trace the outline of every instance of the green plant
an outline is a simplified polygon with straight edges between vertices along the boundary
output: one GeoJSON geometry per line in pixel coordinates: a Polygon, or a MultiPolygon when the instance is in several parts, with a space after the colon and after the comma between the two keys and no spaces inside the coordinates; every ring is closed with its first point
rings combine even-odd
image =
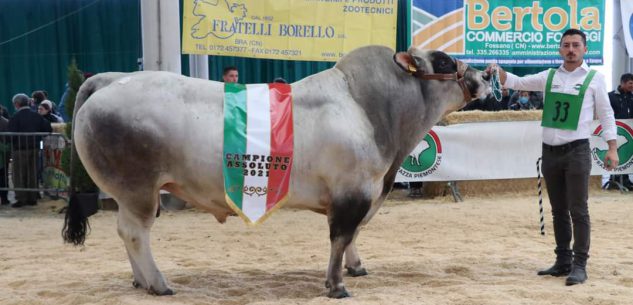
{"type": "MultiPolygon", "coordinates": [[[[76,193],[84,193],[97,192],[98,188],[94,182],[87,173],[83,165],[76,154],[71,159],[72,151],[69,146],[62,154],[62,168],[70,175],[71,183],[76,193]]],[[[68,138],[72,140],[72,119],[74,116],[74,107],[77,94],[81,85],[85,80],[82,72],[77,66],[75,59],[72,59],[68,67],[68,93],[66,96],[65,104],[67,113],[71,119],[66,125],[65,133],[68,138]]]]}
{"type": "Polygon", "coordinates": [[[82,71],[78,69],[78,67],[74,57],[68,67],[68,92],[64,101],[66,113],[71,120],[74,114],[74,107],[77,93],[81,85],[85,80],[82,71]]]}

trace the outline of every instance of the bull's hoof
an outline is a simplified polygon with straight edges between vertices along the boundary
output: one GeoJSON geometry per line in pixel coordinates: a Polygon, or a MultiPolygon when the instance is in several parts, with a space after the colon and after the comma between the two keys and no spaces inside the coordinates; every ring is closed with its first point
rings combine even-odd
{"type": "Polygon", "coordinates": [[[174,293],[172,289],[168,288],[162,291],[157,291],[154,287],[150,286],[150,287],[148,290],[149,294],[159,296],[174,295],[174,293]]]}
{"type": "Polygon", "coordinates": [[[346,290],[344,287],[339,287],[341,288],[330,289],[327,296],[330,298],[340,299],[343,298],[351,297],[351,296],[346,290]]]}
{"type": "Polygon", "coordinates": [[[134,280],[132,284],[134,288],[145,288],[142,284],[135,280],[134,280]]]}
{"type": "Polygon", "coordinates": [[[369,274],[368,273],[365,268],[361,267],[360,268],[346,267],[348,275],[352,276],[353,277],[365,276],[369,274]]]}

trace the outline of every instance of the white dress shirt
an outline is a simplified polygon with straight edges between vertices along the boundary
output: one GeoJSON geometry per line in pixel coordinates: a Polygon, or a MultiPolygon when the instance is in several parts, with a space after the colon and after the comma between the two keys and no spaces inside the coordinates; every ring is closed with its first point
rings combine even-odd
{"type": "MultiPolygon", "coordinates": [[[[562,145],[580,139],[587,139],[592,135],[591,124],[594,118],[594,107],[603,129],[602,136],[605,141],[616,139],[617,133],[613,110],[608,97],[608,93],[606,89],[605,78],[600,72],[597,72],[587,88],[584,97],[577,130],[566,130],[554,128],[543,127],[543,143],[550,145],[562,145]]],[[[578,95],[580,87],[583,83],[590,70],[589,66],[584,62],[581,66],[572,71],[566,71],[562,64],[556,71],[552,83],[551,91],[568,94],[578,95]]],[[[544,91],[546,86],[548,75],[548,69],[537,74],[520,77],[508,72],[504,86],[508,88],[529,91],[544,91]]]]}

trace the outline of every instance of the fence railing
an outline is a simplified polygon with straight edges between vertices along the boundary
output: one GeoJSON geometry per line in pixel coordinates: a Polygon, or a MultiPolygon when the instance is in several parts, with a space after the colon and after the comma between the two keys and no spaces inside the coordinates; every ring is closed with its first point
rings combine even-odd
{"type": "Polygon", "coordinates": [[[62,134],[56,133],[32,133],[0,132],[0,192],[16,191],[16,197],[19,192],[40,192],[53,197],[67,197],[69,182],[68,173],[62,168],[69,158],[70,141],[62,134]]]}

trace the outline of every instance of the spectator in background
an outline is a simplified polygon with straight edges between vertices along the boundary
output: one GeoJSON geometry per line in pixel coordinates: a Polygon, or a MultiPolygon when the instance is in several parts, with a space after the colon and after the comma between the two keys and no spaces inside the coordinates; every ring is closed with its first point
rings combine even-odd
{"type": "Polygon", "coordinates": [[[48,95],[47,91],[43,90],[37,90],[39,91],[34,91],[32,94],[32,102],[30,106],[30,107],[33,111],[37,112],[39,106],[43,101],[48,100],[50,104],[51,112],[52,113],[58,116],[59,116],[58,112],[57,111],[57,105],[53,102],[49,100],[48,99],[48,95]]]}
{"type": "Polygon", "coordinates": [[[633,74],[629,73],[626,73],[621,76],[620,83],[616,90],[609,92],[609,98],[611,106],[613,108],[615,119],[628,119],[633,118],[633,74]]]}
{"type": "MultiPolygon", "coordinates": [[[[615,119],[629,119],[633,118],[633,74],[629,73],[626,73],[621,76],[620,83],[616,90],[611,91],[608,94],[611,106],[613,108],[615,119]]],[[[620,189],[620,187],[624,187],[630,190],[633,190],[633,184],[630,175],[612,175],[604,174],[602,177],[602,181],[603,189],[620,189]]]]}
{"type": "Polygon", "coordinates": [[[37,111],[37,107],[39,106],[41,102],[47,99],[47,97],[44,91],[40,90],[36,90],[38,91],[33,91],[31,95],[32,100],[30,102],[30,107],[33,111],[37,111]]]}
{"type": "Polygon", "coordinates": [[[274,83],[282,83],[287,84],[287,82],[284,78],[280,77],[278,77],[274,79],[273,82],[274,83]]]}
{"type": "Polygon", "coordinates": [[[497,102],[499,103],[500,110],[507,110],[509,106],[510,100],[510,90],[507,88],[502,88],[502,97],[501,101],[497,102]]]}
{"type": "Polygon", "coordinates": [[[543,109],[543,92],[539,91],[531,91],[530,94],[530,99],[531,103],[535,106],[536,109],[543,109]]]}
{"type": "Polygon", "coordinates": [[[532,98],[529,91],[525,91],[519,90],[510,98],[508,109],[511,110],[530,110],[537,109],[537,103],[533,97],[532,98]]]}
{"type": "Polygon", "coordinates": [[[63,93],[59,101],[59,114],[65,122],[69,120],[69,117],[65,110],[66,104],[65,106],[65,101],[69,93],[69,86],[67,82],[65,82],[63,93]]]}
{"type": "Polygon", "coordinates": [[[50,101],[48,100],[43,100],[38,107],[38,112],[40,115],[51,123],[63,123],[63,119],[60,117],[52,113],[52,105],[50,101]]]}
{"type": "Polygon", "coordinates": [[[233,66],[228,66],[223,69],[223,77],[222,75],[223,82],[228,83],[237,83],[239,79],[239,75],[237,67],[233,66]]]}
{"type": "MultiPolygon", "coordinates": [[[[9,139],[4,136],[0,136],[0,188],[4,188],[8,187],[8,173],[10,154],[10,146],[9,139]]],[[[8,199],[8,190],[0,190],[0,205],[7,205],[10,203],[8,199]]],[[[0,132],[6,132],[8,128],[8,120],[4,117],[0,115],[0,132]]]]}
{"type": "MultiPolygon", "coordinates": [[[[17,136],[12,139],[13,148],[12,157],[14,162],[13,173],[13,183],[16,188],[37,188],[37,165],[38,147],[39,141],[38,137],[28,136],[17,136]]],[[[51,124],[38,114],[30,110],[29,105],[30,98],[24,94],[16,94],[13,98],[13,103],[17,111],[8,122],[8,131],[21,133],[42,132],[52,132],[51,124]]],[[[20,191],[16,191],[16,196],[17,202],[10,206],[17,208],[27,205],[36,205],[38,192],[20,191]]]]}
{"type": "MultiPolygon", "coordinates": [[[[64,86],[63,94],[62,95],[59,101],[59,105],[57,109],[53,109],[54,111],[53,113],[62,118],[63,122],[67,122],[71,119],[66,110],[66,106],[65,103],[70,89],[67,81],[64,86]]],[[[84,81],[93,76],[94,74],[90,72],[84,72],[83,74],[84,78],[84,81]]]]}
{"type": "Polygon", "coordinates": [[[10,116],[7,108],[1,105],[0,106],[0,116],[6,118],[7,120],[10,119],[10,116]]]}

